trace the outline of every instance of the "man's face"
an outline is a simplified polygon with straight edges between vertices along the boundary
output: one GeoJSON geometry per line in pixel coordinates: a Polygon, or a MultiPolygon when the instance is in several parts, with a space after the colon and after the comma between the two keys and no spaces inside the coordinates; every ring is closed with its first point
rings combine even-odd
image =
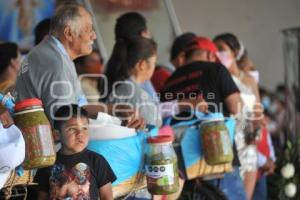
{"type": "Polygon", "coordinates": [[[66,122],[61,131],[60,137],[61,143],[62,141],[63,149],[64,153],[68,154],[72,154],[80,152],[85,148],[86,148],[88,141],[88,122],[87,118],[81,117],[72,117],[71,119],[66,122]]]}
{"type": "Polygon", "coordinates": [[[79,30],[79,34],[74,36],[74,40],[72,41],[72,45],[71,47],[77,57],[87,55],[91,53],[92,51],[92,46],[93,42],[96,38],[96,35],[93,28],[92,19],[89,13],[82,9],[80,11],[81,18],[78,20],[79,30]]]}
{"type": "Polygon", "coordinates": [[[177,69],[185,64],[186,61],[185,56],[185,52],[183,51],[181,52],[171,61],[175,68],[177,69]]]}

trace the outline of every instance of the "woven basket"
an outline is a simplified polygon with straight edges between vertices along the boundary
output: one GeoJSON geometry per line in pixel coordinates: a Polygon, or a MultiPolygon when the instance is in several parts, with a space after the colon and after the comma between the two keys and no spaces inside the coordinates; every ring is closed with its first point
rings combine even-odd
{"type": "Polygon", "coordinates": [[[19,185],[27,185],[33,182],[33,176],[32,171],[28,170],[24,170],[24,172],[23,176],[18,176],[15,171],[16,170],[13,170],[10,175],[7,179],[5,185],[4,183],[4,188],[9,187],[11,187],[19,185]]]}
{"type": "Polygon", "coordinates": [[[191,166],[185,169],[186,171],[187,179],[190,180],[192,179],[201,177],[202,178],[207,178],[222,175],[233,171],[232,164],[230,163],[215,165],[208,165],[205,161],[205,159],[202,159],[198,161],[198,162],[191,166]]]}
{"type": "Polygon", "coordinates": [[[5,196],[4,197],[5,199],[9,199],[13,196],[12,193],[12,189],[16,186],[24,186],[25,190],[26,191],[24,195],[26,197],[23,199],[26,199],[27,195],[27,191],[26,186],[29,185],[33,185],[33,178],[34,178],[33,174],[31,170],[24,170],[23,172],[23,176],[18,176],[15,171],[14,169],[10,174],[5,183],[2,190],[3,190],[5,196]]]}
{"type": "Polygon", "coordinates": [[[147,186],[146,183],[146,179],[144,175],[140,173],[138,173],[129,179],[117,185],[112,187],[113,195],[114,199],[125,199],[124,197],[122,198],[119,197],[125,196],[137,190],[148,187],[147,186]]]}
{"type": "Polygon", "coordinates": [[[14,169],[10,174],[6,181],[6,182],[3,187],[2,190],[3,191],[5,196],[4,198],[9,200],[12,195],[12,188],[15,186],[24,186],[25,188],[26,193],[24,195],[26,200],[27,192],[26,186],[29,185],[33,185],[33,178],[34,178],[33,174],[31,170],[24,170],[23,175],[24,176],[18,176],[15,171],[14,169]]]}

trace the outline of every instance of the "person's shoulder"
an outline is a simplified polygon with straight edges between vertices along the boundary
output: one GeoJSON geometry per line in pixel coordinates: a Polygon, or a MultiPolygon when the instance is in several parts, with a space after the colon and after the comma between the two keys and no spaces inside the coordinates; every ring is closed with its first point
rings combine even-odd
{"type": "Polygon", "coordinates": [[[173,72],[169,78],[170,79],[172,79],[176,77],[184,75],[191,72],[193,70],[197,70],[198,68],[198,67],[197,63],[193,62],[194,63],[189,63],[182,66],[178,68],[173,72]]]}
{"type": "Polygon", "coordinates": [[[206,74],[210,76],[219,76],[220,74],[229,73],[225,66],[224,66],[221,64],[215,62],[197,61],[198,62],[191,63],[189,67],[190,69],[190,71],[198,71],[198,70],[202,71],[206,74]]]}
{"type": "Polygon", "coordinates": [[[183,71],[196,70],[200,70],[211,69],[209,70],[219,69],[223,67],[224,67],[224,66],[218,63],[214,62],[198,61],[194,61],[196,62],[193,62],[183,66],[180,68],[179,69],[183,71]]]}
{"type": "Polygon", "coordinates": [[[218,63],[208,63],[211,64],[207,66],[207,69],[216,74],[216,75],[223,76],[229,76],[231,77],[229,70],[223,65],[218,63]]]}
{"type": "Polygon", "coordinates": [[[196,61],[194,62],[193,62],[186,64],[182,66],[178,69],[179,71],[182,70],[182,71],[190,69],[197,68],[201,67],[204,62],[200,61],[196,61]]]}
{"type": "Polygon", "coordinates": [[[50,38],[47,38],[38,45],[33,48],[29,53],[27,57],[27,61],[29,64],[30,65],[36,66],[40,68],[44,66],[45,66],[46,69],[52,69],[60,66],[59,62],[60,64],[62,61],[62,56],[56,48],[54,44],[51,43],[50,38]]]}
{"type": "Polygon", "coordinates": [[[257,84],[254,78],[247,73],[248,72],[243,72],[244,77],[243,78],[243,82],[247,85],[253,87],[255,87],[257,84]]]}
{"type": "Polygon", "coordinates": [[[119,81],[119,82],[115,84],[115,89],[116,89],[118,93],[124,93],[126,94],[131,92],[133,92],[131,91],[136,89],[136,85],[133,81],[129,80],[125,80],[123,81],[119,81]]]}
{"type": "Polygon", "coordinates": [[[39,55],[46,55],[55,49],[55,47],[51,43],[50,38],[46,38],[48,39],[43,40],[41,43],[36,46],[33,47],[28,54],[29,57],[39,55]]]}
{"type": "Polygon", "coordinates": [[[227,70],[225,66],[219,63],[213,62],[203,62],[202,65],[209,69],[216,70],[227,70]]]}
{"type": "Polygon", "coordinates": [[[86,149],[86,155],[89,159],[89,163],[90,167],[94,168],[95,169],[101,167],[106,167],[108,164],[109,166],[108,162],[104,156],[100,154],[90,150],[86,149]]]}
{"type": "Polygon", "coordinates": [[[90,158],[102,161],[105,160],[107,160],[100,154],[95,152],[88,149],[86,149],[85,152],[86,155],[84,156],[88,156],[90,158]]]}

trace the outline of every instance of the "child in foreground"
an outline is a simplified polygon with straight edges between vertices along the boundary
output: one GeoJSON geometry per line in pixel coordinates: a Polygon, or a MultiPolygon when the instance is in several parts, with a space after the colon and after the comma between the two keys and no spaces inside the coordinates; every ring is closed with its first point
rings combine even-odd
{"type": "Polygon", "coordinates": [[[59,136],[62,147],[57,153],[56,161],[54,165],[46,168],[39,169],[35,177],[35,182],[39,184],[38,189],[38,200],[55,199],[74,199],[95,200],[99,198],[102,200],[112,200],[113,198],[111,183],[116,180],[116,177],[110,166],[103,156],[86,149],[88,142],[88,121],[87,112],[81,107],[71,104],[73,105],[61,106],[55,114],[54,124],[54,128],[59,131],[59,136]]]}

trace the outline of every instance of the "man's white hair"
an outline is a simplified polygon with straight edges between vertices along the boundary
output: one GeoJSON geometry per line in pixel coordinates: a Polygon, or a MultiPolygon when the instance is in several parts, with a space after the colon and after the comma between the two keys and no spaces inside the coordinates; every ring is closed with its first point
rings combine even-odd
{"type": "Polygon", "coordinates": [[[51,19],[50,34],[57,36],[63,34],[65,26],[70,26],[72,32],[73,32],[78,36],[80,32],[81,28],[80,17],[81,17],[80,13],[80,9],[84,9],[85,11],[89,13],[83,6],[77,3],[70,3],[68,4],[63,4],[59,6],[56,10],[54,15],[51,19]]]}

